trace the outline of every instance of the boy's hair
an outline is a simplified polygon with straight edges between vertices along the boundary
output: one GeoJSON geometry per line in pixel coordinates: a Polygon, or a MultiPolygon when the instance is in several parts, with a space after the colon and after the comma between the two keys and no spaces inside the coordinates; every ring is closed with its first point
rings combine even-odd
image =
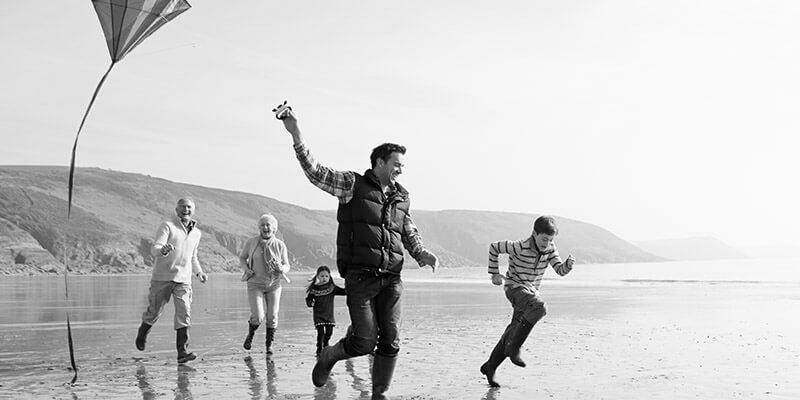
{"type": "Polygon", "coordinates": [[[555,219],[551,216],[540,216],[535,220],[533,230],[535,234],[545,234],[554,236],[558,234],[558,228],[555,219]]]}
{"type": "Polygon", "coordinates": [[[402,145],[391,143],[384,143],[379,146],[374,148],[370,156],[371,166],[374,168],[376,165],[379,158],[385,162],[390,158],[391,154],[397,152],[397,153],[406,154],[406,148],[402,145]]]}
{"type": "MultiPolygon", "coordinates": [[[[327,272],[330,276],[331,272],[328,266],[324,265],[318,267],[315,274],[309,281],[309,283],[306,289],[307,292],[310,292],[312,287],[315,285],[317,278],[322,271],[327,272]]],[[[331,276],[331,280],[330,279],[329,283],[333,283],[332,276],[331,276]]]]}

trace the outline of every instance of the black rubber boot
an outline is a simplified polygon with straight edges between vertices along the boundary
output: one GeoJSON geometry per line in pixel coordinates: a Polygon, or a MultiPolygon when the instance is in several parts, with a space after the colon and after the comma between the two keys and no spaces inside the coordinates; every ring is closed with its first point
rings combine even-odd
{"type": "Polygon", "coordinates": [[[146,340],[148,334],[152,326],[152,325],[142,322],[138,329],[137,336],[135,342],[136,348],[140,351],[145,350],[146,340]]]}
{"type": "Polygon", "coordinates": [[[505,334],[498,342],[490,355],[489,360],[484,363],[480,368],[480,372],[486,376],[488,382],[491,387],[500,387],[501,385],[494,380],[496,370],[506,357],[505,352],[505,334]]]}
{"type": "Polygon", "coordinates": [[[341,341],[332,346],[327,347],[322,350],[312,371],[312,382],[317,387],[323,386],[327,381],[333,367],[337,361],[349,358],[351,356],[345,352],[343,342],[341,341]]]}
{"type": "Polygon", "coordinates": [[[180,364],[196,359],[196,354],[192,352],[188,352],[187,348],[189,341],[189,334],[188,327],[184,327],[176,330],[176,346],[178,355],[177,356],[177,362],[180,364]]]}
{"type": "Polygon", "coordinates": [[[257,329],[258,329],[260,325],[256,324],[257,325],[249,324],[249,331],[243,344],[243,348],[246,350],[250,350],[252,345],[252,341],[255,333],[257,329]]]}
{"type": "Polygon", "coordinates": [[[526,367],[526,363],[520,358],[520,351],[522,345],[529,335],[534,325],[522,318],[520,320],[515,329],[510,332],[506,342],[505,351],[505,355],[508,356],[512,363],[520,367],[526,367]]]}
{"type": "Polygon", "coordinates": [[[372,400],[380,400],[389,399],[385,396],[385,392],[388,390],[391,383],[397,360],[397,356],[393,357],[388,357],[376,354],[373,361],[372,380],[372,400]]]}
{"type": "Polygon", "coordinates": [[[277,328],[270,328],[268,327],[267,329],[265,343],[266,350],[266,354],[270,355],[273,354],[271,347],[272,344],[274,340],[274,336],[276,329],[277,328]]]}

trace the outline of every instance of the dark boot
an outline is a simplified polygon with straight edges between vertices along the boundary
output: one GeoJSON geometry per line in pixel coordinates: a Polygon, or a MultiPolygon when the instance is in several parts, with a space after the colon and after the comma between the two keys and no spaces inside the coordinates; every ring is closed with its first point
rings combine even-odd
{"type": "Polygon", "coordinates": [[[480,372],[486,376],[488,382],[491,387],[500,387],[500,384],[494,380],[494,377],[496,370],[506,357],[505,352],[505,335],[498,342],[490,355],[489,360],[480,367],[480,372]]]}
{"type": "Polygon", "coordinates": [[[312,382],[317,387],[323,386],[327,381],[333,367],[337,361],[351,357],[344,349],[344,345],[341,341],[332,346],[327,347],[322,350],[312,371],[312,382]]]}
{"type": "Polygon", "coordinates": [[[277,328],[267,328],[265,344],[266,350],[266,354],[270,355],[273,354],[271,347],[272,344],[274,340],[274,336],[276,329],[277,328]]]}
{"type": "Polygon", "coordinates": [[[512,363],[520,367],[524,367],[527,365],[520,357],[521,346],[527,338],[531,331],[534,325],[530,323],[521,317],[519,322],[513,330],[509,332],[509,335],[506,341],[505,351],[505,355],[508,356],[512,363]]]}
{"type": "Polygon", "coordinates": [[[146,340],[148,334],[152,326],[152,325],[142,322],[138,330],[137,336],[135,342],[136,348],[141,351],[145,350],[146,340]]]}
{"type": "Polygon", "coordinates": [[[384,394],[388,389],[391,383],[397,360],[397,356],[393,357],[388,357],[376,354],[373,361],[372,380],[372,400],[382,400],[387,398],[384,394]]]}
{"type": "Polygon", "coordinates": [[[178,355],[177,356],[177,360],[179,364],[185,363],[192,360],[196,359],[196,354],[192,352],[188,352],[187,348],[189,341],[189,334],[188,327],[184,327],[176,330],[176,346],[178,355]]]}
{"type": "Polygon", "coordinates": [[[250,350],[251,348],[253,338],[256,331],[259,327],[261,325],[255,324],[257,325],[249,324],[249,332],[243,344],[243,348],[246,350],[250,350]]]}

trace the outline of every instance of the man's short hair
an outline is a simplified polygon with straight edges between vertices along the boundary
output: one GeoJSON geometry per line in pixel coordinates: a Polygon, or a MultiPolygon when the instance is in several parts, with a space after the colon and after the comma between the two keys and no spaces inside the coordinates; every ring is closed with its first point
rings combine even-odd
{"type": "Polygon", "coordinates": [[[406,154],[406,147],[398,144],[390,143],[384,143],[379,146],[374,148],[370,156],[371,166],[374,168],[376,165],[379,158],[386,162],[390,158],[391,154],[397,152],[397,153],[406,154]]]}
{"type": "Polygon", "coordinates": [[[555,219],[551,216],[540,216],[535,220],[533,229],[535,234],[545,234],[554,236],[558,234],[558,228],[555,219]]]}

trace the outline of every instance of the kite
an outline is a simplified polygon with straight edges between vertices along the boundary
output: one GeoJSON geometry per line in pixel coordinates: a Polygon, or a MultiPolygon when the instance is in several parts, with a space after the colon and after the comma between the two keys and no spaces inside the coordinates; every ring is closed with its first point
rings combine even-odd
{"type": "Polygon", "coordinates": [[[77,132],[73,146],[69,172],[68,217],[71,213],[71,209],[73,193],[75,160],[79,136],[92,106],[101,87],[115,64],[120,61],[138,45],[161,27],[191,7],[187,0],[91,0],[100,21],[106,40],[111,59],[111,64],[101,79],[97,86],[86,110],[77,132]]]}
{"type": "MultiPolygon", "coordinates": [[[[106,40],[111,59],[111,64],[99,82],[92,96],[78,129],[72,150],[69,174],[68,189],[68,220],[71,214],[74,180],[75,160],[79,137],[88,115],[100,89],[115,64],[120,61],[139,44],[161,27],[191,7],[187,0],[91,0],[100,21],[106,40]]],[[[77,367],[75,361],[70,320],[67,312],[68,343],[71,363],[74,374],[70,384],[74,384],[77,380],[77,367]]],[[[67,258],[65,249],[64,261],[65,265],[65,295],[67,299],[69,293],[67,283],[67,258]]]]}

